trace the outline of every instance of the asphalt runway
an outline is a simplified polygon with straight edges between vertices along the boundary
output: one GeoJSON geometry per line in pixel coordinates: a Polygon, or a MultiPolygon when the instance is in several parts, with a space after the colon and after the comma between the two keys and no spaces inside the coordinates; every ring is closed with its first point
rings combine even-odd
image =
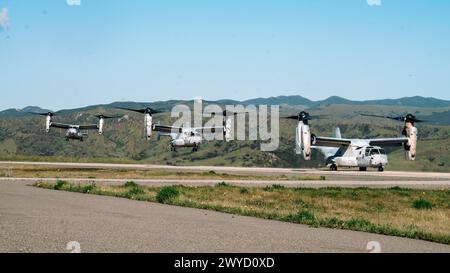
{"type": "Polygon", "coordinates": [[[197,209],[185,208],[118,198],[49,190],[29,186],[29,181],[0,181],[0,252],[69,252],[66,248],[68,242],[74,241],[79,242],[82,252],[369,252],[366,248],[369,241],[379,242],[382,252],[450,252],[450,246],[417,240],[358,232],[323,228],[313,228],[303,225],[239,216],[197,209]]]}

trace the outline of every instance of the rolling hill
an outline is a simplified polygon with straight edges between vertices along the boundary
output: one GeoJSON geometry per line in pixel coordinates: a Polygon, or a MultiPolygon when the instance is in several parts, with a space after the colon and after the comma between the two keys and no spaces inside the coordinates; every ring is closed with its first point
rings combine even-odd
{"type": "MultiPolygon", "coordinates": [[[[260,152],[261,141],[234,141],[230,142],[214,141],[204,143],[195,154],[189,148],[179,149],[176,153],[170,152],[168,139],[163,137],[157,142],[156,137],[149,142],[145,141],[142,123],[144,118],[140,114],[114,109],[113,107],[139,108],[145,106],[151,106],[157,109],[169,110],[179,102],[190,105],[193,101],[177,101],[147,102],[117,102],[109,104],[88,106],[83,108],[60,110],[54,121],[79,124],[96,122],[94,115],[101,113],[123,115],[123,118],[107,121],[103,136],[91,131],[85,142],[64,141],[64,131],[55,129],[45,134],[43,117],[24,114],[28,111],[44,112],[48,110],[36,107],[18,111],[11,109],[0,113],[0,160],[47,160],[70,161],[115,162],[135,162],[177,165],[217,165],[283,167],[323,167],[322,155],[314,152],[312,161],[305,161],[293,152],[296,121],[280,119],[280,144],[278,149],[272,152],[260,152]]],[[[410,112],[432,122],[418,124],[419,132],[418,160],[414,163],[402,160],[403,150],[391,150],[392,156],[388,169],[413,169],[427,171],[450,171],[450,164],[448,155],[450,151],[450,102],[427,98],[420,98],[417,106],[413,106],[414,102],[407,98],[401,99],[395,103],[390,100],[383,100],[368,102],[355,102],[335,97],[330,98],[323,103],[313,102],[296,95],[295,100],[291,97],[278,97],[237,102],[245,105],[280,103],[282,115],[294,114],[307,107],[311,114],[328,117],[311,121],[311,127],[315,134],[331,137],[335,126],[339,126],[344,137],[394,137],[400,134],[402,127],[401,123],[383,119],[363,117],[359,113],[390,115],[410,112]],[[447,105],[441,107],[434,105],[447,105]]],[[[173,120],[166,112],[154,116],[155,121],[159,121],[163,124],[172,124],[173,120]]],[[[233,100],[223,100],[209,103],[229,104],[233,100]]]]}
{"type": "MultiPolygon", "coordinates": [[[[258,98],[240,101],[227,99],[214,101],[203,101],[207,103],[213,103],[221,105],[235,105],[239,104],[246,105],[259,105],[263,104],[270,105],[278,105],[301,106],[308,108],[339,104],[342,105],[369,105],[409,107],[432,108],[441,108],[450,107],[450,101],[438,99],[430,97],[424,97],[418,96],[395,99],[368,100],[364,101],[358,101],[350,100],[337,96],[332,96],[323,100],[315,101],[310,100],[299,95],[293,95],[291,96],[281,96],[265,98],[258,98]]],[[[173,100],[168,101],[146,102],[114,102],[109,104],[93,105],[80,108],[57,110],[63,114],[69,114],[75,112],[79,112],[86,111],[98,108],[112,108],[117,107],[142,108],[147,106],[154,107],[158,107],[164,110],[168,110],[176,104],[181,103],[191,103],[193,101],[173,100]]],[[[15,109],[13,108],[0,111],[0,117],[12,117],[25,116],[27,112],[47,112],[51,110],[41,108],[37,106],[30,106],[23,109],[15,109]]]]}

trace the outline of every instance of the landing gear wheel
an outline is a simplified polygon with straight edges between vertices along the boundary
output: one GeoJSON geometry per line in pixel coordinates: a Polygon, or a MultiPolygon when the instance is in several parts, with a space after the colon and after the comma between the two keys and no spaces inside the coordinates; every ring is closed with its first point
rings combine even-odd
{"type": "Polygon", "coordinates": [[[83,142],[84,141],[82,137],[80,140],[80,142],[83,142]]]}
{"type": "Polygon", "coordinates": [[[171,151],[176,152],[176,150],[174,146],[171,146],[171,151]]]}
{"type": "Polygon", "coordinates": [[[330,170],[333,171],[337,171],[337,166],[334,164],[333,163],[330,167],[330,170]]]}
{"type": "Polygon", "coordinates": [[[367,171],[367,167],[359,167],[359,171],[367,171]]]}
{"type": "Polygon", "coordinates": [[[66,137],[65,140],[68,141],[69,141],[69,138],[66,137]]]}
{"type": "Polygon", "coordinates": [[[379,172],[383,172],[384,171],[384,167],[383,166],[379,166],[378,169],[379,172]]]}
{"type": "Polygon", "coordinates": [[[192,152],[197,152],[198,151],[198,147],[196,144],[194,147],[193,145],[192,152]]]}

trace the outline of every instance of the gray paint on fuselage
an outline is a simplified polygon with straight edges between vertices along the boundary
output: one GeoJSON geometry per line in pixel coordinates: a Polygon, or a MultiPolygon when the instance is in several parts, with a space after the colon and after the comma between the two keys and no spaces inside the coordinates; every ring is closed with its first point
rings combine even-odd
{"type": "MultiPolygon", "coordinates": [[[[351,167],[373,167],[381,165],[383,166],[387,165],[388,161],[387,156],[384,154],[373,155],[367,156],[365,154],[367,148],[373,147],[373,149],[384,150],[380,147],[376,146],[370,146],[369,140],[365,139],[351,139],[351,144],[347,146],[336,147],[332,147],[312,146],[312,148],[320,151],[324,156],[325,161],[327,166],[334,164],[338,166],[351,167]]],[[[335,138],[342,138],[339,127],[335,128],[335,138]]]]}

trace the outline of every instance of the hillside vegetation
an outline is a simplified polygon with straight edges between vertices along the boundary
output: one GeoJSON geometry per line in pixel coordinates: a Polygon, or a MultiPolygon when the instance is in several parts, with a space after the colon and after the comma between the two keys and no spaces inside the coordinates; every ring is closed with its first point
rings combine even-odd
{"type": "MultiPolygon", "coordinates": [[[[169,137],[162,137],[158,142],[155,134],[150,143],[144,139],[143,118],[141,114],[114,109],[109,106],[85,107],[81,110],[65,110],[55,117],[54,121],[78,124],[98,122],[94,115],[102,113],[124,115],[123,119],[107,120],[103,136],[98,135],[95,131],[91,131],[84,142],[64,140],[65,130],[52,129],[49,134],[45,132],[44,117],[31,115],[0,117],[0,160],[76,161],[91,162],[114,162],[129,163],[134,162],[176,165],[257,166],[272,167],[323,167],[323,157],[314,151],[312,161],[304,161],[294,150],[296,121],[280,119],[280,144],[278,150],[271,152],[260,152],[260,141],[234,141],[227,143],[223,141],[204,142],[198,152],[192,153],[190,148],[179,148],[176,153],[169,150],[169,137]]],[[[450,107],[432,108],[386,105],[371,105],[333,104],[315,106],[307,109],[312,114],[323,118],[309,121],[314,134],[333,137],[334,126],[340,126],[343,137],[356,138],[394,137],[401,135],[402,123],[384,119],[363,117],[358,113],[366,113],[386,115],[403,114],[410,112],[422,118],[434,121],[435,116],[448,118],[450,107]]],[[[416,124],[419,130],[418,161],[410,162],[403,160],[404,151],[397,149],[390,151],[390,163],[387,169],[450,172],[450,125],[430,123],[416,124]]],[[[295,114],[307,108],[304,106],[282,105],[280,116],[295,114]]],[[[154,116],[154,120],[163,124],[172,124],[175,119],[170,119],[170,113],[162,113],[154,116]]],[[[149,104],[158,109],[170,110],[178,101],[149,104]]],[[[145,103],[129,103],[129,105],[144,106],[145,103]]]]}

